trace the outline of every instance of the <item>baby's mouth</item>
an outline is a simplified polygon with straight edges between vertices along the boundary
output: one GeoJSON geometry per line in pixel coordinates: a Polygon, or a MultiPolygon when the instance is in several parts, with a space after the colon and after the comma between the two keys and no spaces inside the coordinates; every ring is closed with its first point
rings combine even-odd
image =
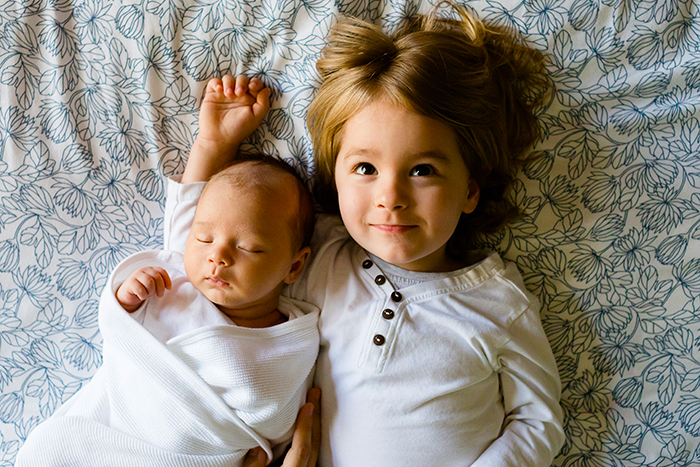
{"type": "Polygon", "coordinates": [[[215,276],[210,276],[206,278],[206,281],[211,285],[215,287],[222,287],[227,286],[230,284],[229,283],[215,276]]]}

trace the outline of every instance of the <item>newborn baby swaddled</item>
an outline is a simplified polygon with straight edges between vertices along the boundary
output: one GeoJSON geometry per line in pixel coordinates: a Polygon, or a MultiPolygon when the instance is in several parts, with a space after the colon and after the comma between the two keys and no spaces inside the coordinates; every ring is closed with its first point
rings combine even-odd
{"type": "Polygon", "coordinates": [[[243,159],[208,182],[197,207],[193,226],[187,238],[184,256],[174,251],[139,252],[120,263],[110,277],[100,302],[100,328],[104,338],[104,363],[93,379],[30,435],[17,457],[17,466],[101,465],[136,466],[150,465],[225,466],[239,465],[248,450],[261,445],[272,458],[272,447],[290,440],[298,410],[304,403],[318,349],[318,311],[313,305],[279,296],[284,285],[297,279],[310,252],[307,245],[313,226],[313,206],[305,186],[283,162],[264,157],[243,159]]]}

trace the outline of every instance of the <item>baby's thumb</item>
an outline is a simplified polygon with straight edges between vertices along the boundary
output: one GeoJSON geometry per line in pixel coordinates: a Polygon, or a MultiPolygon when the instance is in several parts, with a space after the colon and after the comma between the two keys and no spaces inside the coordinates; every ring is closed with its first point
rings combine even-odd
{"type": "Polygon", "coordinates": [[[271,92],[271,88],[266,87],[257,94],[256,101],[252,107],[253,112],[256,118],[261,120],[266,114],[270,108],[270,104],[269,100],[271,92]]]}

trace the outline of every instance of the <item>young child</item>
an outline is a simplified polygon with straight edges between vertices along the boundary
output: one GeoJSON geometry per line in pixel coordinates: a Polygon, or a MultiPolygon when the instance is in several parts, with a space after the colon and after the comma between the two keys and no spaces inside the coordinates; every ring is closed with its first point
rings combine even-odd
{"type": "MultiPolygon", "coordinates": [[[[309,388],[319,344],[317,308],[312,305],[280,296],[283,286],[298,279],[310,251],[308,244],[313,231],[314,207],[307,187],[290,166],[278,159],[259,157],[237,158],[234,164],[211,179],[200,196],[183,255],[170,250],[141,252],[122,261],[111,275],[100,303],[100,327],[104,337],[104,364],[92,380],[31,435],[17,457],[17,466],[170,466],[175,465],[220,466],[242,465],[246,451],[261,445],[271,459],[273,447],[291,439],[295,420],[309,388]]],[[[230,102],[238,112],[250,110],[248,93],[230,102]]]]}
{"type": "MultiPolygon", "coordinates": [[[[320,218],[315,229],[310,263],[300,279],[288,287],[286,294],[319,305],[321,342],[315,382],[322,390],[320,466],[549,466],[564,441],[557,366],[540,322],[538,301],[525,287],[516,267],[493,253],[481,256],[468,250],[472,236],[495,230],[518,211],[507,196],[514,170],[539,133],[533,111],[549,88],[541,55],[519,43],[505,31],[486,28],[462,7],[453,6],[460,20],[443,20],[434,14],[415,18],[391,37],[377,27],[357,20],[345,20],[333,27],[317,67],[324,81],[310,108],[307,120],[317,159],[316,198],[331,215],[320,218]]],[[[195,144],[186,169],[207,176],[221,163],[222,151],[195,144]]],[[[238,81],[229,77],[209,84],[223,98],[238,91],[238,81]]],[[[186,230],[188,202],[182,201],[169,213],[178,229],[186,230]]],[[[170,184],[174,192],[197,190],[196,186],[170,184]]],[[[223,133],[214,137],[225,147],[223,133]]]]}

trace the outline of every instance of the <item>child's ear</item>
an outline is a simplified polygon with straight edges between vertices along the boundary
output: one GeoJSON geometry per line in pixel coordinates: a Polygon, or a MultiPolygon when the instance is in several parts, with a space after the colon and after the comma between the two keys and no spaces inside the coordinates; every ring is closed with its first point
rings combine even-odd
{"type": "Polygon", "coordinates": [[[463,213],[468,214],[474,211],[478,204],[479,199],[480,195],[480,189],[478,185],[474,179],[470,178],[468,186],[468,191],[467,200],[463,209],[463,213]]]}
{"type": "Polygon", "coordinates": [[[283,282],[286,284],[290,284],[296,281],[302,273],[305,263],[309,257],[311,251],[310,247],[306,246],[297,252],[294,258],[289,272],[283,282]]]}

